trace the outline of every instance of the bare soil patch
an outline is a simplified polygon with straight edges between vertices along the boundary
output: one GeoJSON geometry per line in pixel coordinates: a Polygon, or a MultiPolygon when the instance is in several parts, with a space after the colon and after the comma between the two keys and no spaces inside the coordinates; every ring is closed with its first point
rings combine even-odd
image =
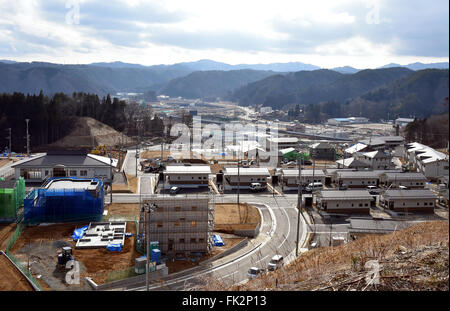
{"type": "Polygon", "coordinates": [[[33,289],[29,282],[26,279],[8,259],[4,256],[0,254],[0,291],[33,291],[33,289]]]}

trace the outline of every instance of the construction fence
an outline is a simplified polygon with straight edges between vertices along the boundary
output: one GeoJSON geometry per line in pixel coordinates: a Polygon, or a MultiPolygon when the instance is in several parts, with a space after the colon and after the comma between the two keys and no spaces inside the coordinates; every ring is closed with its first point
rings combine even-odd
{"type": "Polygon", "coordinates": [[[24,200],[24,223],[29,224],[66,222],[85,221],[101,221],[104,210],[104,190],[103,183],[99,181],[100,185],[94,195],[90,190],[78,189],[36,189],[29,193],[24,200]]]}
{"type": "Polygon", "coordinates": [[[35,279],[29,270],[13,255],[11,251],[10,251],[22,232],[25,227],[25,225],[21,222],[20,221],[17,225],[16,230],[14,233],[7,242],[5,254],[11,259],[14,263],[28,278],[38,290],[42,291],[43,289],[39,282],[35,279]]]}
{"type": "Polygon", "coordinates": [[[17,220],[18,212],[19,208],[24,205],[24,199],[26,194],[25,189],[25,181],[21,176],[16,182],[14,187],[10,188],[0,188],[0,222],[14,222],[17,220]]]}

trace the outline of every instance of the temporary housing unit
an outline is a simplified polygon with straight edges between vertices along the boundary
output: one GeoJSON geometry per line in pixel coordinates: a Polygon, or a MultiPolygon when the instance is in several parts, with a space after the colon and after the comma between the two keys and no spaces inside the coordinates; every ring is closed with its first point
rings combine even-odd
{"type": "Polygon", "coordinates": [[[84,179],[72,177],[72,178],[50,178],[43,187],[34,190],[28,194],[24,200],[24,222],[28,224],[49,223],[83,221],[100,221],[103,215],[104,209],[104,185],[102,181],[98,179],[84,179]]]}
{"type": "Polygon", "coordinates": [[[436,202],[437,197],[433,192],[428,189],[399,190],[398,190],[388,190],[381,194],[380,199],[380,205],[385,208],[391,210],[398,212],[416,212],[433,213],[436,202]]]}
{"type": "MultiPolygon", "coordinates": [[[[299,173],[298,169],[281,169],[280,183],[283,190],[298,190],[298,181],[299,173]]],[[[325,185],[325,174],[323,170],[319,169],[314,170],[310,169],[301,169],[301,175],[302,185],[307,185],[313,182],[320,182],[325,185]]]]}
{"type": "Polygon", "coordinates": [[[314,144],[310,146],[309,151],[311,158],[315,159],[328,160],[335,160],[335,149],[331,144],[324,142],[320,142],[314,144]]]}
{"type": "Polygon", "coordinates": [[[394,166],[392,162],[392,156],[389,154],[385,152],[379,150],[375,151],[362,153],[357,153],[354,155],[356,159],[362,162],[367,164],[370,169],[375,170],[379,170],[386,169],[384,170],[392,169],[394,166]]]}
{"type": "Polygon", "coordinates": [[[378,186],[379,182],[378,175],[376,172],[370,171],[337,171],[337,175],[336,180],[339,185],[344,184],[348,185],[349,188],[364,188],[370,185],[374,186],[378,186]]]}
{"type": "Polygon", "coordinates": [[[332,190],[322,190],[317,197],[317,206],[325,211],[329,213],[357,213],[361,214],[370,212],[370,206],[373,199],[372,194],[371,196],[367,190],[348,190],[344,191],[332,190]]]}
{"type": "Polygon", "coordinates": [[[405,144],[405,159],[407,159],[412,167],[425,175],[425,177],[431,180],[437,180],[440,176],[444,176],[449,174],[449,157],[445,154],[425,145],[415,142],[416,143],[405,144]]]}
{"type": "Polygon", "coordinates": [[[105,183],[109,183],[112,178],[112,168],[117,166],[117,160],[96,155],[88,154],[84,151],[49,151],[45,154],[41,154],[18,162],[11,167],[15,169],[16,179],[23,177],[26,183],[30,182],[35,183],[39,183],[49,178],[56,177],[70,177],[93,178],[102,179],[105,183]]]}
{"type": "MultiPolygon", "coordinates": [[[[197,195],[199,196],[173,197],[165,197],[153,196],[144,200],[144,204],[155,204],[155,209],[149,214],[149,234],[151,242],[157,241],[162,254],[173,257],[177,256],[186,257],[193,253],[207,253],[211,252],[214,244],[213,236],[214,226],[214,209],[215,204],[213,195],[197,195]]],[[[145,253],[147,225],[146,219],[147,213],[144,206],[142,207],[139,220],[138,249],[145,253]]]]}
{"type": "Polygon", "coordinates": [[[351,158],[346,158],[335,161],[337,165],[337,168],[344,169],[348,169],[361,170],[370,168],[370,164],[363,162],[355,157],[349,157],[351,158]]]}
{"type": "Polygon", "coordinates": [[[209,175],[211,174],[211,170],[209,165],[172,165],[166,167],[166,171],[164,172],[165,184],[165,188],[168,189],[174,186],[182,188],[191,188],[208,187],[209,183],[209,175]]]}
{"type": "Polygon", "coordinates": [[[224,185],[225,190],[237,189],[239,186],[239,189],[250,189],[250,185],[253,183],[259,183],[264,186],[266,186],[267,182],[270,178],[270,174],[267,168],[244,168],[230,167],[226,167],[224,173],[224,178],[226,181],[224,185]]]}
{"type": "Polygon", "coordinates": [[[367,147],[367,145],[362,143],[357,143],[344,150],[346,154],[348,154],[353,155],[354,153],[361,152],[365,152],[367,147]]]}
{"type": "Polygon", "coordinates": [[[19,208],[23,206],[26,192],[25,191],[25,182],[23,178],[19,178],[18,180],[0,180],[0,222],[5,223],[11,223],[16,221],[18,216],[18,212],[19,208]]]}
{"type": "Polygon", "coordinates": [[[424,188],[427,182],[426,177],[421,173],[414,172],[412,173],[408,172],[402,173],[387,172],[380,175],[380,183],[387,187],[392,185],[397,187],[400,186],[405,186],[409,188],[424,188]]]}
{"type": "Polygon", "coordinates": [[[358,142],[367,145],[367,150],[370,151],[378,150],[393,149],[398,146],[404,143],[404,137],[400,136],[374,136],[376,137],[371,137],[360,141],[358,142]]]}

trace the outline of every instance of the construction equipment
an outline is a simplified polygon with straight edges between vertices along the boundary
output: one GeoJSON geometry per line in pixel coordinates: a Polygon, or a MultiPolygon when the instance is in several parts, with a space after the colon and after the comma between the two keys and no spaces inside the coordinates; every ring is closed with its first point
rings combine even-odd
{"type": "Polygon", "coordinates": [[[61,252],[58,256],[57,262],[57,266],[59,270],[64,270],[68,269],[66,267],[67,262],[74,260],[74,259],[71,247],[62,247],[61,252]]]}
{"type": "Polygon", "coordinates": [[[97,145],[91,152],[92,154],[104,156],[108,153],[106,145],[97,145]]]}

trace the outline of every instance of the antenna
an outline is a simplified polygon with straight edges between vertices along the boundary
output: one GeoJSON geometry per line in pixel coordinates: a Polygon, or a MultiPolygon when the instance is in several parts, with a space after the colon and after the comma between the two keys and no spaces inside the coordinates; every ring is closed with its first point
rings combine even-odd
{"type": "Polygon", "coordinates": [[[27,144],[26,149],[27,147],[27,155],[29,158],[30,154],[30,149],[29,151],[30,144],[29,146],[30,141],[29,128],[29,123],[30,119],[25,119],[27,126],[27,132],[26,136],[27,144]]]}

